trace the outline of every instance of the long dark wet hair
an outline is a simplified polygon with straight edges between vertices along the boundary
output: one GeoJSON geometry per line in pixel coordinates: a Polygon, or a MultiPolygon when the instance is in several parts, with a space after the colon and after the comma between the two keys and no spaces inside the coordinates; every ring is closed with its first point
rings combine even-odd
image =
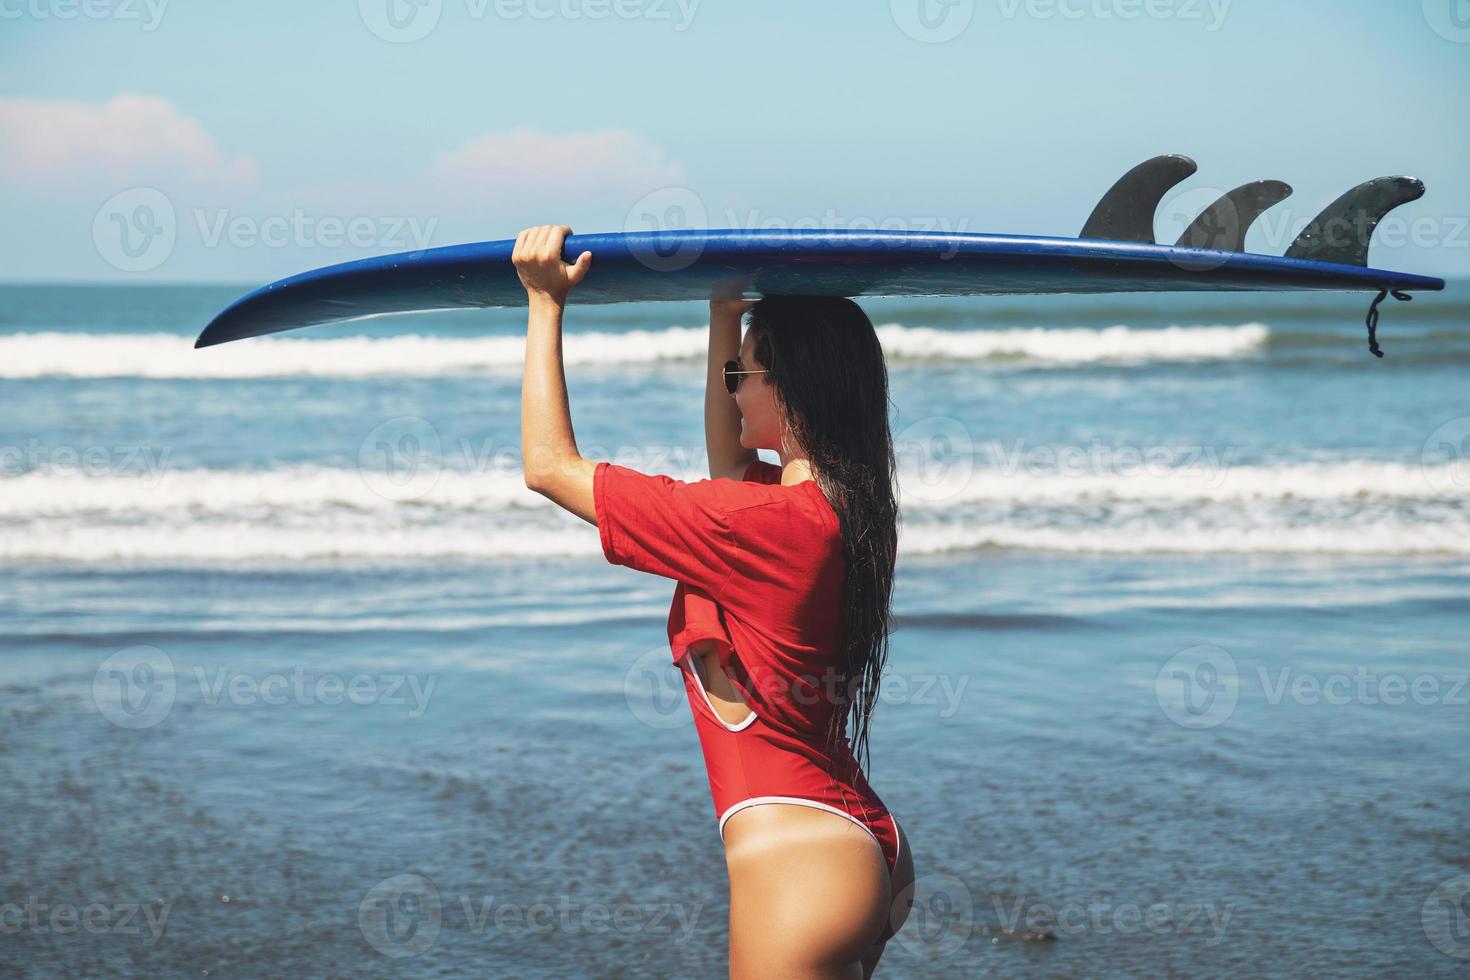
{"type": "Polygon", "coordinates": [[[818,296],[769,296],[755,303],[747,313],[755,339],[754,354],[788,423],[791,438],[806,452],[818,485],[839,517],[844,546],[843,633],[835,689],[837,704],[827,736],[828,751],[837,747],[851,718],[856,761],[865,768],[870,761],[869,728],[887,658],[899,514],[896,493],[896,464],[888,416],[889,400],[886,364],[874,326],[862,309],[850,299],[818,296]]]}

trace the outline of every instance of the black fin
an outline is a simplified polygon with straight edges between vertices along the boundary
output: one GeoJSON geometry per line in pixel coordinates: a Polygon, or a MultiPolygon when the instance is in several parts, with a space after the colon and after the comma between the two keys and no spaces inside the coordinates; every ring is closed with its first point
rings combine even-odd
{"type": "Polygon", "coordinates": [[[1094,210],[1079,237],[1083,239],[1101,239],[1155,244],[1154,221],[1158,207],[1167,192],[1197,171],[1197,164],[1187,156],[1167,155],[1151,159],[1130,170],[1108,192],[1094,210]]]}
{"type": "Polygon", "coordinates": [[[1290,185],[1280,181],[1262,180],[1238,187],[1223,196],[1198,216],[1177,242],[1177,246],[1244,252],[1247,231],[1262,213],[1289,197],[1294,192],[1290,185]]]}
{"type": "Polygon", "coordinates": [[[1287,251],[1285,257],[1367,267],[1370,242],[1376,228],[1386,214],[1401,205],[1419,199],[1425,191],[1423,182],[1414,177],[1398,176],[1378,178],[1355,187],[1334,202],[1310,223],[1287,251]]]}

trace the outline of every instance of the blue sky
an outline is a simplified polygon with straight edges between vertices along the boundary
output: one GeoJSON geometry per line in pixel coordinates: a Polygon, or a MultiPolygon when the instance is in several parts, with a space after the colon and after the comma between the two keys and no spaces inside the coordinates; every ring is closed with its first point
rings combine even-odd
{"type": "Polygon", "coordinates": [[[4,279],[257,282],[336,261],[427,245],[512,237],[525,224],[557,221],[587,232],[666,224],[940,228],[960,231],[1076,235],[1099,195],[1130,165],[1160,152],[1188,153],[1201,170],[1164,203],[1159,234],[1175,236],[1216,193],[1257,177],[1288,180],[1297,191],[1252,233],[1251,249],[1282,253],[1296,228],[1351,185],[1379,175],[1410,173],[1427,181],[1428,196],[1396,213],[1372,255],[1375,265],[1456,277],[1470,276],[1470,2],[1449,0],[882,0],[798,4],[752,0],[252,0],[0,0],[0,199],[10,231],[0,248],[4,279]],[[122,250],[120,235],[172,229],[163,248],[122,250]]]}

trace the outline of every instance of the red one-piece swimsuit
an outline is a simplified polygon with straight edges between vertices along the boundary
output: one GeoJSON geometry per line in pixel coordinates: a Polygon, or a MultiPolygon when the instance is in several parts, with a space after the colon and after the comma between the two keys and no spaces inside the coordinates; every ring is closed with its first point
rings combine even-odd
{"type": "Polygon", "coordinates": [[[686,482],[600,461],[594,473],[594,503],[602,548],[609,562],[677,580],[667,630],[674,661],[681,669],[705,760],[720,833],[733,813],[762,803],[790,803],[828,810],[851,820],[874,836],[891,874],[899,856],[898,824],[854,762],[846,734],[833,754],[824,745],[834,711],[844,560],[839,519],[815,481],[781,486],[779,466],[758,459],[749,465],[742,481],[720,478],[686,482]],[[689,647],[704,639],[716,641],[719,662],[751,711],[738,725],[725,722],[714,710],[700,677],[702,665],[689,647]]]}

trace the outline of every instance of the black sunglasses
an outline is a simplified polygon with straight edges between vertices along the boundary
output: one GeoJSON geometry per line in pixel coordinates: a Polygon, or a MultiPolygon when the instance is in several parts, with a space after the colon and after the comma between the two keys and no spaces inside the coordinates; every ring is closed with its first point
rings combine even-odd
{"type": "Polygon", "coordinates": [[[766,369],[750,370],[742,371],[738,361],[730,360],[724,363],[723,370],[725,385],[729,394],[735,394],[740,383],[742,375],[757,373],[765,373],[766,369]]]}

